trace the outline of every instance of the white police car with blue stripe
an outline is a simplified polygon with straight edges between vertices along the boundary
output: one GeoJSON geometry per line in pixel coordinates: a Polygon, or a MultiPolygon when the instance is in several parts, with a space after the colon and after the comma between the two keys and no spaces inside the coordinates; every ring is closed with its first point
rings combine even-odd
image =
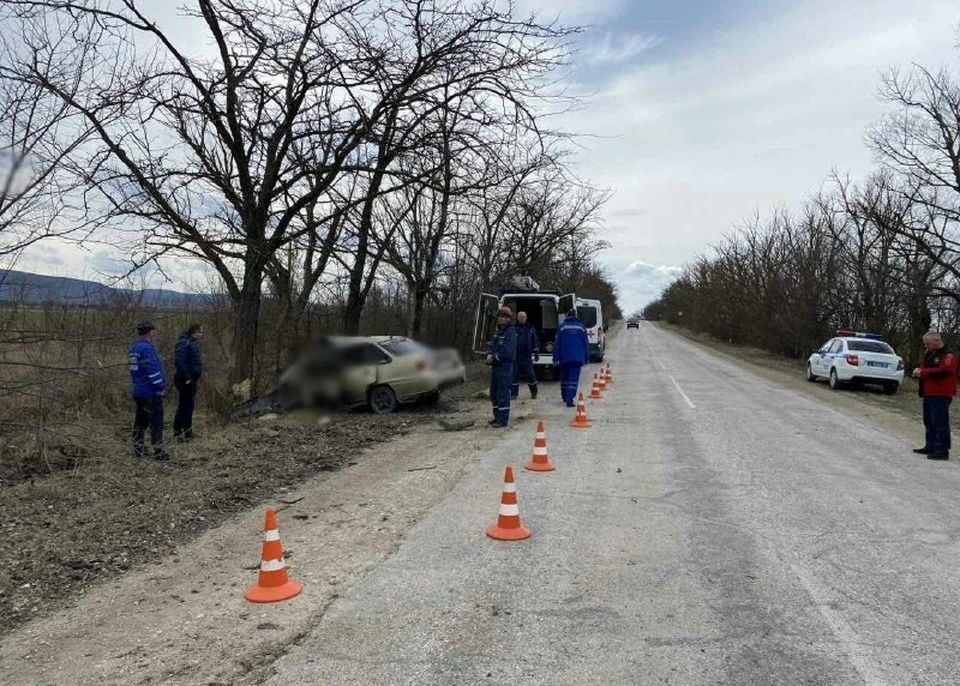
{"type": "Polygon", "coordinates": [[[836,337],[830,340],[819,350],[812,354],[808,360],[806,373],[808,381],[815,382],[821,379],[828,379],[831,388],[837,390],[847,385],[877,384],[882,386],[887,393],[896,393],[903,381],[904,375],[904,363],[891,346],[878,334],[839,330],[836,337]]]}

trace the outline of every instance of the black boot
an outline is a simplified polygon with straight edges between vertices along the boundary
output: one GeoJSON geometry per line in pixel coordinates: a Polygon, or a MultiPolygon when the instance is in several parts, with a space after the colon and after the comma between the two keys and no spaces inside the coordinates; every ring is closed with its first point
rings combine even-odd
{"type": "Polygon", "coordinates": [[[940,460],[945,461],[949,460],[949,454],[945,452],[939,453],[930,453],[927,457],[927,459],[932,460],[940,460]]]}
{"type": "Polygon", "coordinates": [[[913,453],[920,455],[928,455],[932,452],[929,448],[925,447],[921,448],[913,449],[913,453]]]}

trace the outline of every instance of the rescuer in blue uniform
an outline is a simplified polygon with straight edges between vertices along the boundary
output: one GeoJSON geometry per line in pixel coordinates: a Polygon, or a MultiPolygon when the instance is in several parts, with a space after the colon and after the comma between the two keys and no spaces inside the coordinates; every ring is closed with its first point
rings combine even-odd
{"type": "Polygon", "coordinates": [[[561,397],[568,407],[574,406],[579,384],[581,368],[589,362],[590,348],[586,327],[578,320],[576,309],[571,309],[566,313],[566,317],[557,332],[554,343],[553,358],[553,365],[559,366],[561,375],[561,397]]]}
{"type": "Polygon", "coordinates": [[[133,345],[128,354],[132,386],[132,395],[136,405],[133,434],[135,452],[138,457],[146,457],[145,437],[146,429],[150,429],[151,441],[153,452],[152,458],[159,461],[167,460],[168,456],[163,446],[164,398],[167,393],[167,383],[162,363],[153,342],[155,327],[149,320],[139,323],[137,329],[140,339],[133,345]]]}
{"type": "Polygon", "coordinates": [[[537,399],[538,385],[534,367],[534,359],[539,360],[539,342],[535,327],[527,322],[527,313],[518,311],[516,328],[517,334],[517,351],[511,390],[511,399],[517,399],[519,395],[519,382],[521,378],[527,381],[532,399],[537,399]]]}
{"type": "Polygon", "coordinates": [[[497,313],[497,328],[489,344],[486,362],[491,368],[490,395],[494,417],[489,424],[502,428],[508,425],[511,398],[510,395],[517,349],[517,330],[511,323],[512,313],[509,307],[503,306],[497,313]]]}

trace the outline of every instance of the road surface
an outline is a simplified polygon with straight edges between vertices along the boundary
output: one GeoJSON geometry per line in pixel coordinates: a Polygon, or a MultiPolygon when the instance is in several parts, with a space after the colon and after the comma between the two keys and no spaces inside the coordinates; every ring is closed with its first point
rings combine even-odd
{"type": "Polygon", "coordinates": [[[400,549],[330,606],[316,626],[275,663],[269,686],[479,685],[724,684],[770,686],[777,684],[948,684],[960,682],[960,545],[957,523],[960,471],[954,463],[932,463],[910,454],[911,446],[876,427],[752,375],[672,335],[648,326],[621,332],[608,352],[616,383],[604,399],[587,404],[594,429],[574,431],[552,385],[544,387],[537,403],[547,426],[548,450],[557,471],[546,475],[523,472],[535,438],[531,421],[506,431],[497,445],[472,463],[449,495],[410,531],[400,549]],[[516,467],[520,515],[534,536],[521,543],[494,542],[483,535],[496,518],[504,465],[516,467]]]}

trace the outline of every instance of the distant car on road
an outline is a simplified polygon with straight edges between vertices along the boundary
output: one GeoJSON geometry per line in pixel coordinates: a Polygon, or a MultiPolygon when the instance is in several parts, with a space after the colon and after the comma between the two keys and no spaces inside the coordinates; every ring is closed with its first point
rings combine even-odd
{"type": "Polygon", "coordinates": [[[879,334],[863,333],[841,330],[836,337],[828,341],[808,359],[806,371],[807,380],[813,382],[827,378],[832,389],[837,390],[847,385],[861,386],[867,384],[881,385],[885,392],[892,394],[897,392],[904,379],[904,362],[890,345],[885,342],[879,334]]]}
{"type": "Polygon", "coordinates": [[[337,404],[351,407],[367,405],[375,414],[393,413],[400,404],[420,401],[435,402],[444,390],[463,384],[467,377],[459,353],[451,349],[433,349],[412,339],[399,336],[372,336],[368,337],[328,337],[320,340],[304,356],[285,371],[280,380],[278,390],[284,404],[306,405],[337,404]]]}
{"type": "Polygon", "coordinates": [[[627,328],[628,329],[632,328],[639,329],[639,320],[633,319],[627,321],[627,328]]]}

